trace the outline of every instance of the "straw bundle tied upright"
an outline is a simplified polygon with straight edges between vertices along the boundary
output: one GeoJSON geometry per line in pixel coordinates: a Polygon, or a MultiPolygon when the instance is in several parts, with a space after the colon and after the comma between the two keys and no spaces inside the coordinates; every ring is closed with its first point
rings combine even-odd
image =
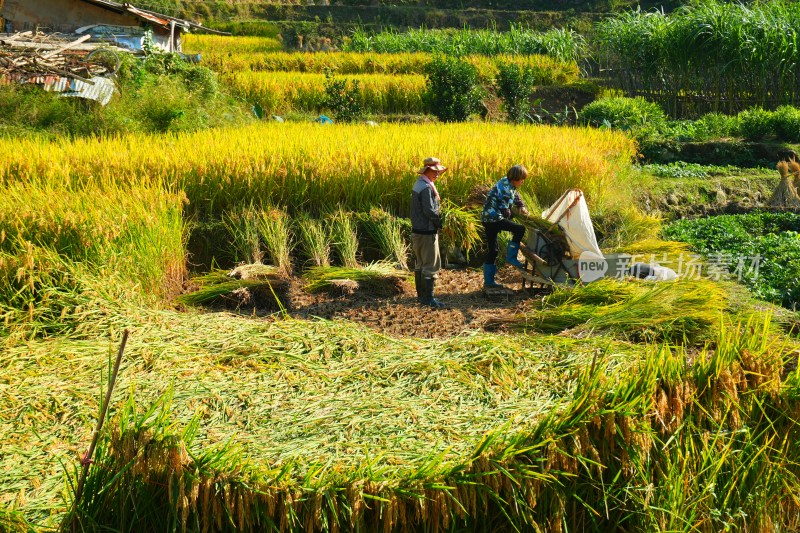
{"type": "Polygon", "coordinates": [[[800,164],[795,161],[782,161],[777,164],[777,168],[781,176],[781,181],[768,202],[768,206],[776,208],[800,209],[800,195],[798,192],[798,185],[800,182],[800,164]]]}

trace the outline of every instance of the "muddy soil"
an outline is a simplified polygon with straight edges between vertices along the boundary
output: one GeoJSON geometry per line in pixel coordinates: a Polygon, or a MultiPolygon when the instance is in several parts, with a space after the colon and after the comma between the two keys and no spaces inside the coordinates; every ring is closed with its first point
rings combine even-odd
{"type": "Polygon", "coordinates": [[[381,298],[359,290],[352,295],[311,294],[303,290],[301,278],[294,280],[291,295],[292,309],[288,311],[290,316],[300,318],[344,319],[369,327],[377,332],[394,336],[424,338],[445,338],[477,331],[498,329],[491,322],[499,317],[521,311],[549,292],[542,289],[521,289],[521,279],[518,273],[510,267],[503,267],[498,271],[497,280],[508,288],[507,295],[489,298],[482,291],[483,279],[481,270],[442,270],[436,288],[436,297],[448,305],[445,309],[435,310],[417,303],[413,280],[402,284],[403,293],[387,298],[381,298]]]}

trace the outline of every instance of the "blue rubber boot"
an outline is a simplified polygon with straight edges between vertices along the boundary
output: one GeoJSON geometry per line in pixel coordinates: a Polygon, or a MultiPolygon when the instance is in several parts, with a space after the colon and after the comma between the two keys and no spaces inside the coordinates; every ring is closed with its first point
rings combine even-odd
{"type": "Polygon", "coordinates": [[[493,263],[490,264],[486,263],[483,266],[484,284],[484,288],[502,288],[503,286],[495,282],[495,277],[497,270],[497,266],[493,263]]]}
{"type": "Polygon", "coordinates": [[[520,244],[513,242],[509,242],[507,248],[506,263],[516,267],[523,267],[522,263],[518,261],[517,256],[520,248],[520,244]]]}

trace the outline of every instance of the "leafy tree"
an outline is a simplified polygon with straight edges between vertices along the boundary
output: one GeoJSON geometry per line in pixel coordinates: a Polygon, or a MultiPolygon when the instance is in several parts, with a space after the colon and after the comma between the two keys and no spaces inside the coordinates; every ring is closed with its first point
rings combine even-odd
{"type": "Polygon", "coordinates": [[[478,71],[474,66],[459,58],[450,56],[437,56],[426,65],[427,89],[425,95],[426,102],[432,113],[444,122],[454,122],[465,121],[472,114],[479,110],[482,102],[483,91],[479,83],[478,71]]]}

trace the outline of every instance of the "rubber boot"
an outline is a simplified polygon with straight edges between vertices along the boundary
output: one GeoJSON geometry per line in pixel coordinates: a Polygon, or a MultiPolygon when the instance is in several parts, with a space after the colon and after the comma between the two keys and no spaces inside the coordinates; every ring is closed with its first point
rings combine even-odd
{"type": "Polygon", "coordinates": [[[503,286],[495,282],[495,277],[497,270],[497,266],[493,263],[485,263],[483,266],[484,284],[484,288],[502,288],[503,286]]]}
{"type": "Polygon", "coordinates": [[[517,258],[520,247],[520,243],[509,242],[507,248],[506,263],[516,267],[522,267],[524,266],[517,258]]]}
{"type": "Polygon", "coordinates": [[[437,309],[444,308],[445,304],[441,302],[434,297],[434,291],[435,279],[432,277],[424,277],[423,280],[425,300],[422,303],[432,308],[437,309]]]}
{"type": "Polygon", "coordinates": [[[417,296],[417,300],[422,303],[424,298],[423,277],[421,270],[415,270],[414,274],[415,282],[415,287],[417,296]]]}

